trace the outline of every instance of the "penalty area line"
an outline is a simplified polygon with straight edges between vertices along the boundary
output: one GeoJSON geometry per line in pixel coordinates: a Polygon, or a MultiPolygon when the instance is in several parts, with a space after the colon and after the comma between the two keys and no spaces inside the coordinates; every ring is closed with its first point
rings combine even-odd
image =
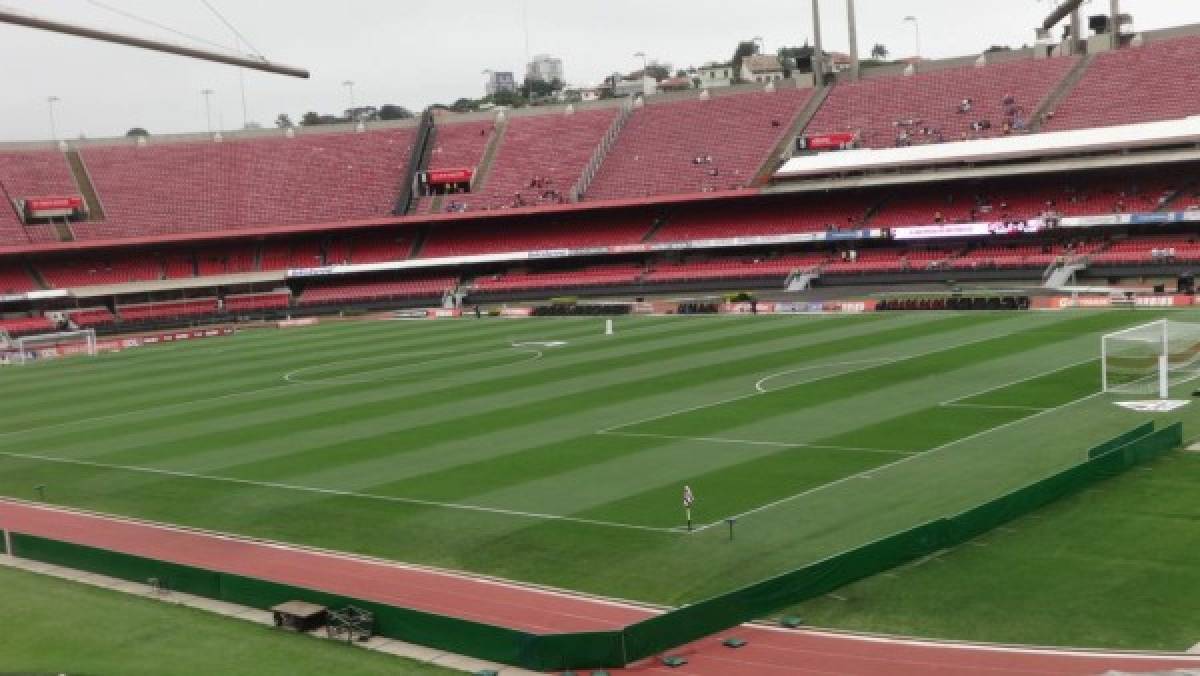
{"type": "Polygon", "coordinates": [[[562,515],[548,514],[466,504],[434,501],[291,484],[226,477],[157,468],[152,468],[11,452],[0,452],[0,456],[28,460],[120,471],[151,474],[188,479],[236,484],[240,485],[363,499],[471,512],[486,513],[547,521],[557,521],[602,527],[670,534],[685,534],[685,529],[678,527],[657,527],[589,519],[562,515]]]}
{"type": "Polygon", "coordinates": [[[982,430],[919,453],[913,454],[885,464],[843,477],[734,515],[696,527],[693,532],[701,532],[718,526],[722,526],[730,519],[738,520],[822,491],[838,485],[861,479],[874,478],[876,473],[944,450],[989,434],[1096,398],[1105,393],[1097,392],[1030,415],[982,430]]]}

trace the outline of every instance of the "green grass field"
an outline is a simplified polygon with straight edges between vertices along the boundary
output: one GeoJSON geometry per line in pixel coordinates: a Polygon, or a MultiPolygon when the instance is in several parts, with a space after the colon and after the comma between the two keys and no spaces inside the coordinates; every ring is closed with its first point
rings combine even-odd
{"type": "Polygon", "coordinates": [[[4,590],[5,629],[0,634],[0,671],[5,673],[98,674],[162,676],[208,674],[269,676],[297,674],[297,664],[307,673],[446,675],[461,673],[340,644],[287,633],[243,621],[215,616],[210,613],[0,566],[0,585],[4,590]]]}
{"type": "MultiPolygon", "coordinates": [[[[775,574],[936,516],[955,512],[1078,461],[1086,448],[1148,419],[1099,396],[1099,335],[1159,317],[1153,312],[888,314],[838,317],[679,317],[618,319],[616,336],[603,337],[600,319],[345,323],[285,331],[276,330],[2,371],[8,413],[0,437],[0,493],[28,498],[44,483],[50,502],[338,549],[665,604],[691,601],[775,574]],[[694,487],[697,533],[683,531],[682,485],[694,487]],[[723,518],[738,516],[736,539],[729,543],[723,518]],[[564,340],[557,348],[528,344],[564,340]]],[[[1193,406],[1157,420],[1195,422],[1200,410],[1193,406]]]]}

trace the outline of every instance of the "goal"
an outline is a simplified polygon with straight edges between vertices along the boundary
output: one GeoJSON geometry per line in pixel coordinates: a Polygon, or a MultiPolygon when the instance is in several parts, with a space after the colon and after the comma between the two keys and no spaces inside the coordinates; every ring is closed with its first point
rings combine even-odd
{"type": "Polygon", "coordinates": [[[93,357],[98,353],[95,329],[85,329],[27,336],[15,338],[4,336],[0,337],[0,363],[23,365],[35,360],[85,354],[93,357]]]}
{"type": "Polygon", "coordinates": [[[1104,392],[1132,394],[1156,394],[1162,399],[1168,399],[1170,386],[1200,377],[1200,325],[1166,320],[1160,320],[1102,336],[1102,375],[1104,392]]]}

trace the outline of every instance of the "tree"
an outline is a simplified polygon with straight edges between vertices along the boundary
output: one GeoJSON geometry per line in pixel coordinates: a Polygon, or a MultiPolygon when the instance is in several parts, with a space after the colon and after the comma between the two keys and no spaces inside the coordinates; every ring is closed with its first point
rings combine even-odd
{"type": "Polygon", "coordinates": [[[151,134],[145,129],[140,127],[133,127],[126,132],[125,136],[130,138],[137,137],[147,137],[151,134]]]}
{"type": "Polygon", "coordinates": [[[385,104],[379,108],[378,115],[378,119],[383,120],[395,120],[410,119],[416,116],[407,107],[391,104],[385,104]]]}
{"type": "Polygon", "coordinates": [[[785,72],[785,77],[791,77],[793,71],[801,73],[812,73],[812,59],[815,49],[806,43],[805,45],[797,47],[784,47],[779,49],[777,53],[785,72]]]}
{"type": "Polygon", "coordinates": [[[1011,47],[1004,45],[993,45],[983,51],[985,53],[1006,52],[1013,51],[1011,47]]]}
{"type": "Polygon", "coordinates": [[[742,41],[737,44],[731,62],[735,82],[741,82],[740,76],[743,59],[749,56],[758,55],[759,49],[757,42],[753,41],[742,41]]]}
{"type": "Polygon", "coordinates": [[[645,70],[644,76],[648,76],[659,82],[670,78],[671,77],[669,64],[650,63],[645,70]]]}
{"type": "Polygon", "coordinates": [[[321,124],[320,115],[312,110],[308,112],[304,113],[301,119],[301,125],[306,126],[315,126],[321,124]]]}
{"type": "Polygon", "coordinates": [[[522,91],[528,99],[534,100],[551,96],[561,87],[561,82],[547,82],[538,78],[527,78],[522,86],[522,91]],[[554,83],[558,83],[560,87],[556,88],[554,83]]]}
{"type": "Polygon", "coordinates": [[[461,113],[464,112],[468,112],[476,110],[478,104],[475,100],[464,98],[460,98],[453,103],[450,107],[450,110],[461,113]]]}
{"type": "Polygon", "coordinates": [[[373,106],[361,106],[345,110],[343,118],[347,121],[374,121],[378,119],[379,113],[377,108],[373,106]]]}
{"type": "Polygon", "coordinates": [[[872,59],[885,60],[888,58],[889,52],[888,48],[881,43],[876,43],[872,48],[870,53],[872,59]]]}
{"type": "Polygon", "coordinates": [[[292,128],[295,126],[289,115],[286,113],[282,113],[277,116],[275,123],[276,127],[283,129],[292,128]]]}

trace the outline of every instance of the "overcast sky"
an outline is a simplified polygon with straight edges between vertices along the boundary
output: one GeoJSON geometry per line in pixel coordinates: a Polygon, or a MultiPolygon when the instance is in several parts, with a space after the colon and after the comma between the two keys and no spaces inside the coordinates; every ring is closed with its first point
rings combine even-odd
{"type": "MultiPolygon", "coordinates": [[[[269,126],[280,111],[297,118],[306,111],[337,112],[348,107],[349,93],[342,83],[351,79],[357,104],[396,103],[417,111],[430,103],[482,95],[483,69],[523,71],[528,26],[528,54],[548,53],[563,58],[568,82],[581,85],[599,82],[608,72],[640,68],[635,51],[680,68],[728,58],[737,40],[762,37],[767,51],[811,40],[812,24],[808,0],[466,0],[431,2],[404,0],[342,0],[310,9],[316,3],[276,0],[208,0],[267,59],[309,68],[314,76],[307,81],[246,71],[244,75],[248,119],[269,126]]],[[[238,129],[243,123],[239,69],[7,25],[0,27],[0,140],[47,139],[50,135],[47,96],[59,96],[56,111],[60,137],[120,135],[134,125],[159,133],[205,130],[204,89],[212,89],[213,126],[238,129]]],[[[875,42],[886,44],[894,57],[915,52],[914,30],[902,18],[912,14],[919,19],[922,55],[934,58],[976,53],[993,44],[1020,45],[1034,41],[1033,28],[1054,5],[1050,0],[857,0],[859,43],[864,55],[875,42]]],[[[0,5],[47,17],[180,42],[189,40],[103,8],[112,7],[205,40],[232,47],[234,35],[198,0],[0,0],[0,5]]],[[[1122,0],[1122,10],[1133,14],[1137,31],[1200,21],[1200,4],[1192,0],[1122,0]]],[[[845,0],[822,0],[823,35],[827,50],[846,51],[845,0]]],[[[1091,0],[1088,12],[1107,12],[1108,0],[1091,0]]]]}

